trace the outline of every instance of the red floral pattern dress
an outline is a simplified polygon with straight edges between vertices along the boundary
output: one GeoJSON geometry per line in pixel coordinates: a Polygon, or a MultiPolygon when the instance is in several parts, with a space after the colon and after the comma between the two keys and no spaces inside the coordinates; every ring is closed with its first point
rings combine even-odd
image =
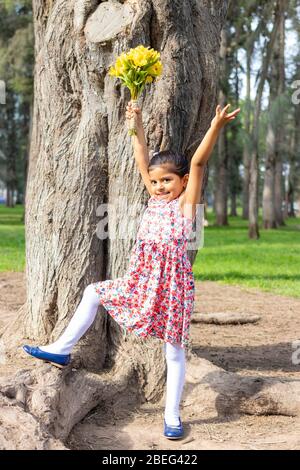
{"type": "Polygon", "coordinates": [[[187,255],[187,244],[192,225],[192,220],[182,215],[179,206],[179,197],[168,202],[153,195],[148,202],[148,206],[144,212],[133,249],[130,256],[129,267],[125,276],[116,279],[97,282],[93,284],[101,303],[112,317],[128,332],[134,332],[137,336],[145,338],[152,336],[159,338],[165,342],[179,343],[183,349],[189,342],[189,332],[191,315],[193,311],[195,284],[191,265],[187,255]]]}

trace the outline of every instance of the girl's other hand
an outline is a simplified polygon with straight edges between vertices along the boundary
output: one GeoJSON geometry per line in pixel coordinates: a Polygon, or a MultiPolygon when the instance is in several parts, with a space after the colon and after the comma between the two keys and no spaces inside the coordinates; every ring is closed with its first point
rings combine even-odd
{"type": "Polygon", "coordinates": [[[237,109],[232,112],[233,113],[227,114],[227,110],[229,110],[230,104],[228,104],[222,110],[220,105],[217,106],[216,110],[216,114],[211,124],[212,126],[216,126],[221,129],[223,127],[231,121],[234,120],[239,113],[240,112],[240,108],[237,109]]]}
{"type": "Polygon", "coordinates": [[[130,120],[131,119],[134,117],[137,125],[141,125],[142,123],[142,113],[141,108],[137,107],[133,107],[131,100],[126,107],[126,119],[130,120]]]}

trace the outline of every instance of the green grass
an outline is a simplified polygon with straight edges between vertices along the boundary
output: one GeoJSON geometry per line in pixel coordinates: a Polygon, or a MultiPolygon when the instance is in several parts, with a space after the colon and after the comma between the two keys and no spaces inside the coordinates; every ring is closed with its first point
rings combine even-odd
{"type": "Polygon", "coordinates": [[[15,206],[15,208],[8,208],[0,204],[0,251],[1,255],[0,260],[0,272],[9,271],[24,271],[25,267],[25,236],[24,225],[22,222],[22,216],[24,211],[24,207],[20,205],[15,206]]]}
{"type": "MultiPolygon", "coordinates": [[[[248,222],[239,217],[229,217],[229,226],[223,227],[213,226],[214,218],[213,213],[208,213],[209,226],[204,229],[204,245],[198,252],[193,268],[195,279],[200,280],[209,280],[218,281],[224,284],[231,284],[257,288],[277,294],[300,298],[300,218],[288,219],[285,226],[279,229],[268,230],[260,229],[260,240],[248,240],[248,222]]],[[[262,219],[260,215],[259,220],[260,227],[262,219]]]]}
{"type": "MultiPolygon", "coordinates": [[[[193,268],[195,279],[218,281],[225,284],[232,284],[256,288],[275,293],[300,298],[300,219],[287,219],[285,227],[275,230],[266,230],[260,229],[260,240],[248,240],[248,223],[240,217],[229,217],[229,227],[214,227],[214,214],[208,213],[209,226],[204,229],[204,246],[198,252],[193,268]]],[[[25,271],[25,241],[24,226],[22,222],[23,206],[17,206],[13,209],[0,206],[0,245],[1,249],[0,272],[9,271],[25,271]]]]}

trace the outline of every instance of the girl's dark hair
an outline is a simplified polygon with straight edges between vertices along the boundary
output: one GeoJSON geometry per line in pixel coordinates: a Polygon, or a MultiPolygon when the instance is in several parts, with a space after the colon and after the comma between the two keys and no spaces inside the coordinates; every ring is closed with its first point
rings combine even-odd
{"type": "Polygon", "coordinates": [[[148,168],[148,172],[155,166],[160,166],[164,164],[168,164],[170,172],[176,174],[181,177],[190,172],[189,171],[189,163],[187,159],[184,155],[172,150],[166,150],[162,151],[155,151],[149,163],[148,168]]]}

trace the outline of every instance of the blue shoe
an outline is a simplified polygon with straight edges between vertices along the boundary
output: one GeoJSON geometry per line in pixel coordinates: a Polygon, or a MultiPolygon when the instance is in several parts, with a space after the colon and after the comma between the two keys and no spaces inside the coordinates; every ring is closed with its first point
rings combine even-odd
{"type": "Polygon", "coordinates": [[[173,426],[167,425],[167,424],[164,418],[164,436],[168,438],[169,439],[180,439],[184,434],[183,426],[180,417],[179,419],[179,423],[181,423],[177,426],[173,426]]]}
{"type": "Polygon", "coordinates": [[[70,354],[66,355],[56,354],[50,353],[43,351],[38,347],[32,347],[27,345],[23,345],[23,350],[30,355],[36,358],[44,360],[51,363],[56,366],[60,368],[64,367],[64,366],[68,365],[71,359],[71,355],[70,354]]]}

